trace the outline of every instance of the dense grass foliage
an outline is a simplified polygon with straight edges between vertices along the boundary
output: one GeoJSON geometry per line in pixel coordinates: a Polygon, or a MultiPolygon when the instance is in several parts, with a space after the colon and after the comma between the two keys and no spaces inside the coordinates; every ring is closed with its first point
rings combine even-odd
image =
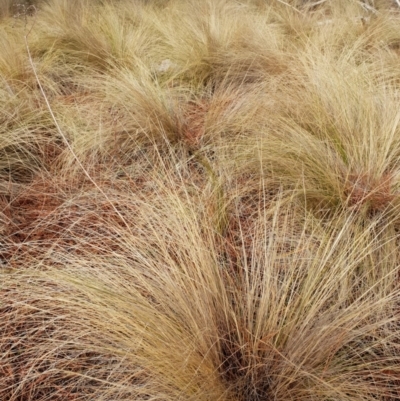
{"type": "Polygon", "coordinates": [[[391,401],[400,399],[400,213],[400,10],[397,1],[361,0],[290,1],[272,0],[77,0],[1,1],[0,14],[0,399],[6,401],[156,400],[163,401],[391,401]]]}

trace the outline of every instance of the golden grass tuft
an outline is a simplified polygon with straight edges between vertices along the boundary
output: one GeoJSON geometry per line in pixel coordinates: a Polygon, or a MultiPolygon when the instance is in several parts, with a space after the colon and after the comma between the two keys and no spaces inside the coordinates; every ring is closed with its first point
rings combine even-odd
{"type": "Polygon", "coordinates": [[[0,399],[10,401],[156,400],[231,401],[291,400],[298,401],[392,401],[400,399],[400,301],[399,272],[400,145],[399,82],[400,12],[397,1],[305,1],[213,0],[107,1],[48,0],[35,2],[2,2],[0,8],[0,357],[0,399]]]}

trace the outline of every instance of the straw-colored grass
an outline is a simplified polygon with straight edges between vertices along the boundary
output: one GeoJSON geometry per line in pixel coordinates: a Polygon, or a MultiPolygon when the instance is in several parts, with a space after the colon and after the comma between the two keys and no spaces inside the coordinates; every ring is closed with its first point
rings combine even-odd
{"type": "Polygon", "coordinates": [[[242,0],[118,0],[46,0],[1,2],[0,13],[0,400],[12,401],[154,400],[231,401],[291,400],[296,401],[392,401],[400,398],[400,267],[399,237],[400,185],[400,8],[397,1],[362,0],[288,1],[242,0]]]}

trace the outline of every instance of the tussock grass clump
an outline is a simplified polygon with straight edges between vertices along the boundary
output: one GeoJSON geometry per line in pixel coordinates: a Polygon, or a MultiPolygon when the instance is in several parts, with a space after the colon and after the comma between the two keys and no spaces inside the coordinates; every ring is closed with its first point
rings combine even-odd
{"type": "Polygon", "coordinates": [[[400,399],[399,252],[400,128],[399,105],[400,17],[397,2],[372,1],[180,1],[82,1],[46,0],[32,4],[5,2],[0,9],[0,311],[0,398],[6,400],[199,400],[210,401],[307,400],[388,401],[400,399]],[[10,11],[17,5],[22,12],[10,11]]]}

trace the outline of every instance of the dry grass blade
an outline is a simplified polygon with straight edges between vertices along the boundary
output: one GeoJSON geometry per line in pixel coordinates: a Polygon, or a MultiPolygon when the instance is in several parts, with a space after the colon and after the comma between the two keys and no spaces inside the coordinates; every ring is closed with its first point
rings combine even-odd
{"type": "Polygon", "coordinates": [[[400,18],[393,1],[288,1],[228,0],[108,1],[49,0],[21,2],[16,15],[11,1],[0,3],[0,349],[0,399],[10,401],[126,401],[131,400],[248,401],[273,400],[320,401],[392,401],[400,399],[400,247],[399,227],[400,193],[400,72],[400,18]]]}

